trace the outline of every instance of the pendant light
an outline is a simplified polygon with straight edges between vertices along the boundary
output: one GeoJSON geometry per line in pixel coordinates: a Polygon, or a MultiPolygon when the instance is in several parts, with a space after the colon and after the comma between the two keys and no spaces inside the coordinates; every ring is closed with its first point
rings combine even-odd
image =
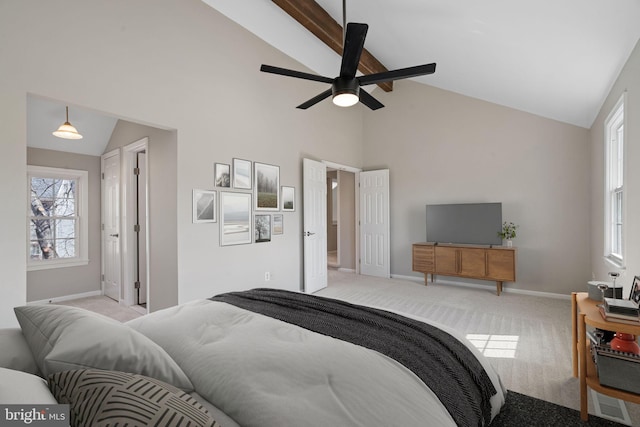
{"type": "Polygon", "coordinates": [[[68,117],[68,105],[66,108],[66,121],[55,131],[52,134],[57,137],[67,139],[81,139],[84,137],[80,134],[79,134],[75,127],[70,124],[68,117]]]}

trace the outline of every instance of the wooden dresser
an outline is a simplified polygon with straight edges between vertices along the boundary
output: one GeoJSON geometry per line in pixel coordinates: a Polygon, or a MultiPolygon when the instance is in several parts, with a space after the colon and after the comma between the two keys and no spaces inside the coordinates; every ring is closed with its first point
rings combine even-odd
{"type": "Polygon", "coordinates": [[[451,244],[439,244],[428,242],[414,243],[412,252],[413,262],[413,271],[422,272],[425,278],[425,285],[428,281],[427,275],[431,274],[432,283],[436,275],[442,275],[487,280],[496,281],[497,296],[501,294],[503,281],[516,281],[516,249],[512,247],[451,244]]]}

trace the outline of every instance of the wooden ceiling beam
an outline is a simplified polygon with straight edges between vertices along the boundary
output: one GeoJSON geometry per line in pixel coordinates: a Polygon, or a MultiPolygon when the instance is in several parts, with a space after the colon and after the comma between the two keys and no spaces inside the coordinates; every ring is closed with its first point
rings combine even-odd
{"type": "MultiPolygon", "coordinates": [[[[338,23],[317,3],[313,0],[271,0],[277,5],[338,54],[342,56],[343,46],[343,27],[338,23]]],[[[364,75],[388,71],[389,70],[369,52],[365,48],[363,50],[358,68],[364,75]]],[[[385,91],[389,92],[393,90],[393,82],[384,82],[377,85],[385,91]]]]}

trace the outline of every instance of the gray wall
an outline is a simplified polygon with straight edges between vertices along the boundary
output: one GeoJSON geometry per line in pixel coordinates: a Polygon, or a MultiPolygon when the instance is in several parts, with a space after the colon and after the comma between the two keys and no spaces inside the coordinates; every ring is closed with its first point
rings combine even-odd
{"type": "Polygon", "coordinates": [[[391,195],[391,272],[396,275],[417,276],[411,269],[411,244],[426,239],[425,204],[433,203],[503,202],[503,219],[520,225],[514,244],[518,248],[517,283],[507,283],[505,287],[564,294],[583,289],[590,276],[590,230],[589,153],[588,130],[413,82],[403,80],[395,84],[393,93],[374,92],[387,107],[375,112],[367,112],[365,118],[364,164],[366,168],[389,168],[391,195]]]}
{"type": "MultiPolygon", "coordinates": [[[[590,131],[407,81],[396,82],[393,93],[374,92],[387,107],[372,113],[360,108],[338,109],[325,102],[303,112],[293,107],[317,94],[317,85],[258,72],[261,63],[303,70],[302,66],[197,0],[116,0],[105,2],[26,0],[0,3],[0,50],[5,58],[0,81],[0,115],[3,119],[0,192],[8,200],[25,200],[26,183],[26,97],[31,93],[177,132],[176,206],[178,302],[263,284],[264,271],[272,272],[272,287],[298,289],[301,277],[301,158],[307,157],[360,167],[389,167],[391,171],[392,273],[411,276],[410,243],[424,240],[424,204],[434,202],[502,200],[505,219],[519,223],[518,283],[507,287],[562,293],[583,289],[593,270],[605,272],[598,258],[602,222],[591,211],[598,212],[602,174],[597,143],[601,130],[590,131]],[[213,187],[213,162],[231,163],[233,156],[281,166],[281,184],[296,186],[297,211],[284,213],[284,235],[268,244],[219,247],[219,224],[191,224],[191,189],[213,187]],[[82,19],[68,20],[69,11],[82,19]],[[60,45],[69,54],[60,56],[60,45]]],[[[11,308],[26,302],[26,250],[23,203],[0,204],[0,234],[5,244],[0,246],[1,291],[0,326],[16,323],[11,308]]],[[[603,107],[606,112],[625,86],[637,100],[638,49],[603,107]]],[[[631,100],[629,140],[628,165],[638,159],[638,101],[631,100]]],[[[629,223],[627,247],[630,272],[638,267],[638,225],[629,223]]],[[[638,212],[638,191],[628,178],[629,212],[638,212]]]]}
{"type": "Polygon", "coordinates": [[[590,135],[591,149],[590,169],[591,199],[590,212],[592,213],[591,224],[592,235],[591,240],[591,271],[597,280],[609,280],[607,273],[611,271],[619,271],[621,275],[617,282],[625,285],[625,296],[628,296],[634,275],[640,275],[640,222],[638,214],[640,210],[640,170],[637,166],[640,161],[640,41],[635,48],[607,97],[591,129],[590,135]],[[625,91],[627,92],[625,111],[626,116],[624,149],[625,149],[624,183],[625,193],[625,223],[623,240],[626,262],[625,269],[615,268],[604,260],[604,207],[605,187],[604,123],[611,110],[625,91]]]}
{"type": "Polygon", "coordinates": [[[149,138],[147,155],[149,182],[148,188],[149,216],[148,230],[149,234],[149,291],[148,310],[152,311],[178,304],[178,294],[177,212],[177,136],[175,132],[119,120],[115,127],[105,152],[128,145],[145,137],[149,138]]]}
{"type": "MultiPolygon", "coordinates": [[[[301,243],[301,158],[323,159],[359,167],[362,160],[362,108],[341,109],[324,102],[305,112],[294,107],[319,92],[316,84],[296,79],[290,79],[258,72],[261,63],[307,71],[302,66],[198,0],[154,0],[95,2],[68,0],[49,2],[27,0],[18,2],[0,2],[0,52],[12,61],[4,61],[0,83],[0,116],[5,121],[1,141],[4,152],[0,159],[0,193],[9,200],[24,200],[26,184],[26,100],[28,92],[163,129],[177,130],[177,179],[176,190],[177,244],[178,302],[184,302],[222,292],[264,285],[264,271],[271,271],[270,287],[299,290],[302,274],[301,243]],[[229,163],[236,157],[280,166],[281,185],[295,186],[297,211],[284,213],[284,234],[268,244],[219,247],[219,224],[192,224],[191,193],[194,188],[213,188],[213,162],[229,163]],[[68,19],[69,10],[82,19],[68,19]],[[62,45],[67,55],[59,55],[62,45]]],[[[3,272],[0,325],[16,324],[11,308],[26,302],[26,243],[24,237],[24,205],[3,204],[0,208],[0,231],[6,243],[0,247],[0,268],[3,272]]]]}
{"type": "Polygon", "coordinates": [[[27,164],[32,165],[81,170],[88,171],[88,216],[89,220],[88,229],[88,248],[89,264],[84,266],[47,269],[27,272],[26,301],[36,301],[101,290],[101,256],[100,233],[101,179],[100,181],[101,162],[100,157],[34,148],[27,148],[27,164]]]}

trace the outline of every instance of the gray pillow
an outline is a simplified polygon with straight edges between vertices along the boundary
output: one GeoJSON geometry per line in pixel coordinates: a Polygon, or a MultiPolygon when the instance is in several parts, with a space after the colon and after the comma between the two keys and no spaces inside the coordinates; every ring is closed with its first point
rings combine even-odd
{"type": "Polygon", "coordinates": [[[193,391],[193,385],[178,365],[163,349],[148,338],[128,326],[106,317],[80,308],[48,304],[24,306],[13,308],[23,333],[40,370],[45,377],[56,372],[82,368],[93,368],[134,373],[156,378],[186,391],[193,391]]]}
{"type": "Polygon", "coordinates": [[[39,370],[24,336],[19,328],[7,328],[5,329],[0,329],[0,367],[12,369],[39,375],[39,370]]]}
{"type": "Polygon", "coordinates": [[[89,370],[82,369],[55,373],[49,377],[49,388],[60,404],[70,404],[70,425],[75,426],[160,425],[164,427],[179,426],[196,426],[219,427],[219,425],[199,402],[181,390],[157,380],[139,375],[113,371],[89,370]]]}
{"type": "Polygon", "coordinates": [[[47,387],[47,382],[41,377],[31,374],[15,370],[4,368],[0,368],[0,404],[5,405],[9,404],[28,405],[40,405],[57,404],[56,400],[47,387]]]}

